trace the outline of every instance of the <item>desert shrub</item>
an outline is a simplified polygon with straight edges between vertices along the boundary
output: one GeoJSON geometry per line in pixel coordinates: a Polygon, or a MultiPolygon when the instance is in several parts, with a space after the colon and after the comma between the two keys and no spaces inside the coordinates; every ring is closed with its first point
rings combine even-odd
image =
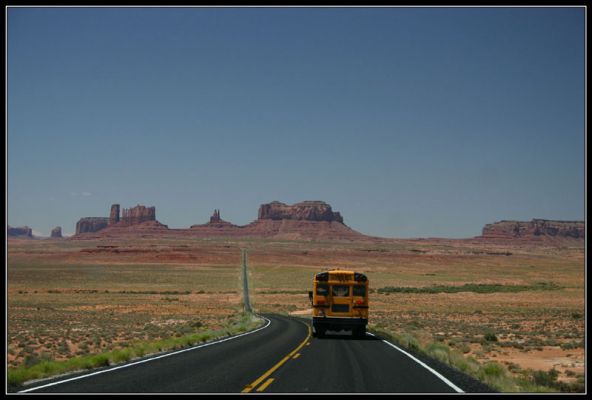
{"type": "Polygon", "coordinates": [[[27,354],[24,358],[24,363],[25,367],[31,367],[36,364],[40,361],[38,357],[34,354],[27,354]]]}
{"type": "Polygon", "coordinates": [[[498,339],[495,333],[491,331],[489,331],[485,333],[484,338],[486,341],[491,342],[497,342],[498,340],[498,339]]]}
{"type": "Polygon", "coordinates": [[[548,371],[534,371],[532,374],[532,378],[535,384],[542,386],[552,387],[556,386],[558,374],[558,370],[552,369],[548,371]]]}
{"type": "Polygon", "coordinates": [[[471,350],[470,346],[465,342],[463,342],[459,348],[459,350],[466,354],[467,352],[468,354],[471,350]]]}
{"type": "Polygon", "coordinates": [[[109,358],[107,355],[103,354],[99,354],[90,358],[90,363],[93,369],[94,368],[111,365],[110,364],[109,358]]]}
{"type": "Polygon", "coordinates": [[[508,369],[510,372],[517,373],[521,370],[520,366],[517,364],[512,362],[508,362],[508,369]]]}
{"type": "Polygon", "coordinates": [[[512,378],[507,376],[505,368],[501,364],[494,362],[489,362],[482,366],[478,374],[479,379],[503,392],[512,392],[518,390],[518,386],[512,378]]]}
{"type": "Polygon", "coordinates": [[[405,347],[414,350],[418,350],[420,349],[420,345],[416,338],[409,334],[405,333],[400,339],[400,343],[405,347]]]}
{"type": "Polygon", "coordinates": [[[480,368],[480,365],[474,358],[470,357],[466,358],[460,354],[455,352],[451,352],[450,355],[451,364],[463,372],[474,376],[477,374],[480,368]]]}
{"type": "Polygon", "coordinates": [[[114,363],[118,363],[128,361],[132,358],[132,351],[129,349],[121,349],[119,350],[114,350],[111,354],[111,359],[112,359],[114,363]]]}
{"type": "Polygon", "coordinates": [[[568,393],[584,393],[585,389],[585,387],[584,383],[579,381],[575,382],[566,382],[558,381],[556,385],[557,389],[561,392],[568,393]]]}
{"type": "Polygon", "coordinates": [[[22,368],[18,368],[12,369],[8,368],[7,380],[8,384],[12,386],[17,386],[21,385],[27,380],[29,376],[29,372],[26,370],[22,368]]]}
{"type": "Polygon", "coordinates": [[[199,320],[194,320],[193,322],[192,320],[191,327],[194,328],[199,328],[203,327],[203,323],[199,320]]]}
{"type": "Polygon", "coordinates": [[[440,343],[433,342],[426,349],[427,354],[428,354],[436,359],[445,363],[450,364],[450,350],[447,346],[440,343]]]}

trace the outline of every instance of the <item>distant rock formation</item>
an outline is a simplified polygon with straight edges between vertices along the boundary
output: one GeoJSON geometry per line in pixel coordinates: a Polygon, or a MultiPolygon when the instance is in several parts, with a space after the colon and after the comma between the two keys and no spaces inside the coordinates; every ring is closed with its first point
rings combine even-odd
{"type": "Polygon", "coordinates": [[[260,205],[258,219],[247,225],[238,226],[222,219],[219,209],[215,209],[207,224],[193,225],[188,229],[170,229],[156,220],[155,207],[146,207],[141,205],[128,209],[123,209],[119,218],[119,204],[112,205],[109,218],[83,218],[77,225],[77,234],[72,238],[82,240],[98,238],[145,237],[181,236],[196,237],[226,236],[231,237],[265,237],[282,239],[315,240],[335,239],[340,240],[373,240],[377,239],[362,234],[350,228],[343,223],[343,218],[339,212],[334,212],[329,204],[322,201],[305,201],[292,205],[287,205],[278,201],[260,205]],[[88,232],[98,232],[93,235],[88,232]],[[86,235],[77,235],[81,233],[86,235]]]}
{"type": "Polygon", "coordinates": [[[292,240],[322,240],[326,239],[347,240],[369,240],[372,239],[350,228],[343,223],[343,218],[339,212],[334,212],[329,204],[322,201],[304,201],[290,206],[277,201],[260,205],[257,220],[241,228],[245,234],[250,236],[269,237],[292,240]]]}
{"type": "Polygon", "coordinates": [[[156,220],[155,211],[155,207],[148,207],[140,205],[127,209],[123,209],[120,217],[120,204],[113,204],[111,207],[109,217],[90,217],[82,218],[77,222],[75,240],[77,235],[85,233],[80,238],[88,239],[96,237],[117,235],[117,232],[128,235],[129,234],[133,235],[133,231],[152,232],[158,232],[169,229],[167,225],[162,224],[156,220]],[[100,232],[100,234],[94,235],[87,235],[90,233],[100,232]]]}
{"type": "Polygon", "coordinates": [[[50,236],[52,238],[62,238],[62,228],[59,226],[55,227],[57,228],[52,229],[50,236]]]}
{"type": "Polygon", "coordinates": [[[117,224],[120,220],[120,205],[118,204],[113,204],[111,207],[110,215],[109,220],[109,226],[117,224]]]}
{"type": "Polygon", "coordinates": [[[212,228],[237,228],[239,227],[229,222],[223,220],[220,216],[220,209],[215,209],[212,216],[210,218],[209,223],[197,225],[193,225],[189,228],[193,229],[212,228]]]}
{"type": "Polygon", "coordinates": [[[32,231],[32,229],[27,226],[21,227],[12,227],[8,225],[7,230],[7,236],[10,237],[32,238],[33,238],[32,231]]]}
{"type": "MultiPolygon", "coordinates": [[[[118,225],[135,225],[140,224],[144,222],[151,221],[156,221],[155,211],[155,207],[146,207],[142,205],[138,205],[132,208],[122,210],[122,215],[118,225]]],[[[113,207],[112,212],[113,214],[113,207]]]]}
{"type": "Polygon", "coordinates": [[[217,209],[215,209],[213,214],[210,218],[210,223],[218,223],[222,221],[220,215],[220,211],[217,209]]]}
{"type": "Polygon", "coordinates": [[[322,201],[304,201],[290,206],[278,201],[260,205],[258,216],[258,220],[296,220],[336,222],[343,223],[343,218],[339,212],[333,212],[330,205],[322,201]]]}
{"type": "Polygon", "coordinates": [[[534,219],[530,221],[524,221],[504,220],[491,224],[487,224],[482,231],[482,237],[487,238],[518,238],[541,237],[551,237],[585,239],[585,223],[582,221],[563,221],[539,219],[534,219]]]}
{"type": "Polygon", "coordinates": [[[83,217],[77,222],[76,227],[76,233],[77,235],[82,233],[97,232],[107,227],[109,222],[109,218],[103,217],[83,217]]]}

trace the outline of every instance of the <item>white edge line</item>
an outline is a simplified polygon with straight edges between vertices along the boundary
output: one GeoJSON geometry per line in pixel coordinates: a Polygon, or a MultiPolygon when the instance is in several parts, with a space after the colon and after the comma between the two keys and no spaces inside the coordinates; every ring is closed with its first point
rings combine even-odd
{"type": "MultiPolygon", "coordinates": [[[[441,374],[426,364],[409,353],[405,351],[391,343],[385,340],[381,341],[401,352],[409,357],[428,370],[457,392],[460,393],[466,393],[441,374]]],[[[369,332],[367,334],[371,335],[371,336],[375,337],[377,336],[369,332]]]]}
{"type": "Polygon", "coordinates": [[[267,321],[266,325],[258,329],[234,336],[233,336],[216,341],[207,343],[197,346],[158,356],[143,360],[130,363],[112,368],[99,371],[84,375],[71,378],[56,382],[20,391],[17,393],[25,393],[52,386],[61,384],[63,383],[81,379],[92,376],[125,368],[174,355],[212,345],[217,344],[254,333],[266,328],[271,324],[270,320],[264,317],[261,317],[267,321]]]}

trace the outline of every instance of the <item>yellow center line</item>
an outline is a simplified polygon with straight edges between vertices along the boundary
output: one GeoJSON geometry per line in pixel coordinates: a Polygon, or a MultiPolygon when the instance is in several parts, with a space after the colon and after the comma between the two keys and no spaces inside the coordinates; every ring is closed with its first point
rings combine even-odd
{"type": "MultiPolygon", "coordinates": [[[[248,385],[243,389],[241,393],[248,393],[251,391],[265,379],[268,377],[280,367],[287,361],[305,345],[311,336],[311,330],[310,325],[307,325],[308,329],[308,334],[304,341],[295,349],[291,352],[275,365],[252,383],[248,385]]],[[[265,387],[271,383],[269,381],[264,385],[265,387]]],[[[264,388],[259,388],[258,392],[264,390],[264,388]]]]}
{"type": "Polygon", "coordinates": [[[274,380],[273,378],[269,378],[266,382],[257,389],[257,392],[261,392],[265,390],[274,380]]]}

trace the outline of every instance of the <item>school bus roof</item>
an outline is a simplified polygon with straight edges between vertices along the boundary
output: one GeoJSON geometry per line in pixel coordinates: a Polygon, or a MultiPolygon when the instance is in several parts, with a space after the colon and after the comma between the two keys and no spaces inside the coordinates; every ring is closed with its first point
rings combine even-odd
{"type": "Polygon", "coordinates": [[[320,281],[333,280],[341,280],[343,279],[361,281],[367,281],[367,276],[366,278],[365,274],[355,272],[350,270],[336,269],[332,269],[315,275],[315,279],[320,281]]]}

